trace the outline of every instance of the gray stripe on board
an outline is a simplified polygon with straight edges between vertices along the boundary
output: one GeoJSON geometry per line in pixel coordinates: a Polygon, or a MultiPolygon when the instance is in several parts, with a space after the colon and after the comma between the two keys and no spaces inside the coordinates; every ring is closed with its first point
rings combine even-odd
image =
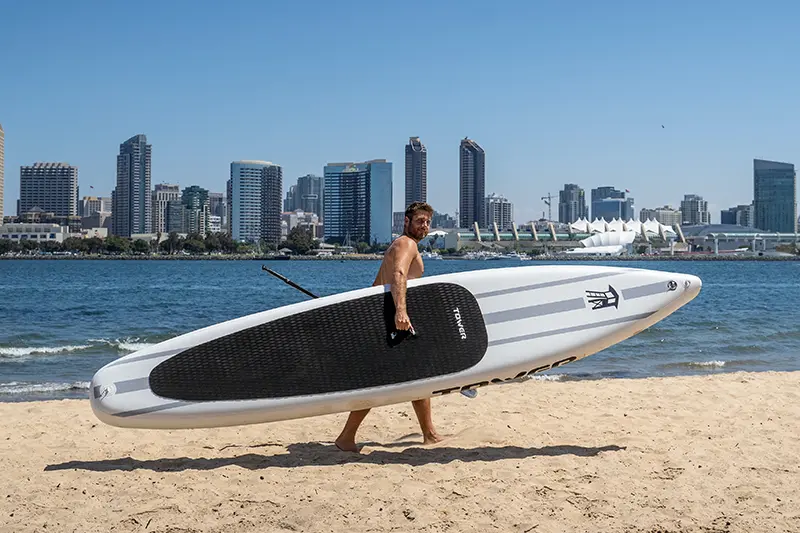
{"type": "Polygon", "coordinates": [[[115,394],[122,394],[142,390],[149,389],[149,377],[143,377],[134,379],[116,382],[115,384],[115,394]]]}
{"type": "Polygon", "coordinates": [[[510,288],[490,291],[474,294],[476,298],[481,298],[497,296],[519,292],[545,288],[569,284],[577,282],[590,280],[620,275],[627,273],[627,271],[619,271],[615,272],[606,272],[546,282],[524,286],[510,288]]]}
{"type": "Polygon", "coordinates": [[[649,296],[654,294],[665,293],[668,291],[667,284],[665,281],[656,283],[623,289],[622,292],[623,299],[628,300],[649,296]]]}
{"type": "Polygon", "coordinates": [[[188,402],[177,401],[156,406],[115,413],[111,416],[122,417],[128,417],[140,415],[179,407],[188,405],[192,405],[188,402]]]}
{"type": "Polygon", "coordinates": [[[189,347],[186,348],[176,349],[160,352],[139,356],[133,357],[129,359],[123,360],[123,357],[108,364],[108,366],[114,366],[118,365],[125,364],[163,357],[170,356],[174,355],[185,350],[189,349],[189,347]]]}
{"type": "Polygon", "coordinates": [[[528,318],[547,315],[581,309],[585,309],[585,302],[583,298],[576,298],[574,299],[566,300],[514,309],[489,313],[484,316],[484,321],[486,325],[494,324],[525,319],[528,318]]]}
{"type": "Polygon", "coordinates": [[[506,344],[519,342],[544,337],[560,334],[586,330],[617,324],[639,320],[649,317],[656,313],[644,313],[635,315],[588,324],[575,326],[542,332],[491,341],[487,344],[490,346],[496,346],[506,344]]]}

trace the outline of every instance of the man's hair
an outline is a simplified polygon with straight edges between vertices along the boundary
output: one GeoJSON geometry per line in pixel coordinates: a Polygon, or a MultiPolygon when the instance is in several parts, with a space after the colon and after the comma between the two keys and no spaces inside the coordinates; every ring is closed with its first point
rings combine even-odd
{"type": "Polygon", "coordinates": [[[414,215],[419,211],[423,211],[427,213],[432,217],[434,213],[433,209],[430,205],[425,202],[421,202],[417,201],[410,204],[405,211],[405,215],[409,220],[413,220],[414,215]]]}

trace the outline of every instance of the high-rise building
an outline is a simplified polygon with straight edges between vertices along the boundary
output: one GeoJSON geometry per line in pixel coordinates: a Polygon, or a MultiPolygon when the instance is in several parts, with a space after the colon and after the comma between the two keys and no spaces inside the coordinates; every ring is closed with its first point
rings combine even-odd
{"type": "Polygon", "coordinates": [[[563,190],[559,192],[559,222],[564,223],[571,223],[589,217],[589,212],[586,200],[584,189],[575,184],[565,184],[563,190]]]}
{"type": "Polygon", "coordinates": [[[431,222],[431,228],[435,228],[450,229],[456,228],[457,222],[454,217],[446,213],[442,213],[434,211],[431,222]]]}
{"type": "Polygon", "coordinates": [[[262,174],[262,183],[261,188],[262,192],[261,215],[261,237],[266,243],[277,246],[281,243],[281,223],[282,203],[281,203],[283,187],[282,174],[282,167],[275,165],[271,165],[264,168],[262,174]]]}
{"type": "Polygon", "coordinates": [[[474,141],[466,138],[461,140],[459,150],[460,178],[459,201],[459,226],[463,228],[471,228],[476,221],[480,228],[484,228],[486,224],[484,203],[485,199],[485,150],[474,141]]]}
{"type": "Polygon", "coordinates": [[[740,205],[721,211],[720,216],[720,224],[726,224],[747,227],[752,227],[753,215],[753,207],[751,203],[750,205],[740,205]]]}
{"type": "Polygon", "coordinates": [[[140,134],[132,137],[120,145],[120,152],[117,158],[117,183],[112,195],[113,201],[112,215],[113,219],[112,231],[116,235],[128,237],[134,234],[146,234],[152,232],[151,156],[152,146],[148,144],[145,134],[140,134]]]}
{"type": "Polygon", "coordinates": [[[284,199],[283,208],[283,212],[290,212],[295,210],[295,199],[294,201],[295,195],[296,185],[291,185],[287,191],[284,199]]]}
{"type": "Polygon", "coordinates": [[[4,131],[0,123],[0,223],[2,223],[3,216],[4,210],[4,131]]]}
{"type": "Polygon", "coordinates": [[[180,199],[180,192],[179,185],[175,184],[156,184],[155,189],[152,195],[153,233],[168,233],[167,223],[168,203],[171,201],[176,201],[180,199]]]}
{"type": "Polygon", "coordinates": [[[418,137],[410,137],[405,149],[405,207],[416,201],[427,202],[427,150],[418,137]]]}
{"type": "Polygon", "coordinates": [[[282,168],[268,161],[250,160],[232,161],[230,178],[228,182],[228,194],[229,232],[234,240],[241,242],[257,242],[263,239],[269,244],[279,245],[281,224],[282,168]]]}
{"type": "MultiPolygon", "coordinates": [[[[393,212],[392,225],[392,232],[395,234],[402,234],[404,229],[405,223],[405,211],[400,211],[398,212],[393,212]]],[[[434,227],[432,223],[430,227],[434,227]]]]}
{"type": "Polygon", "coordinates": [[[704,200],[702,196],[692,194],[684,195],[684,200],[681,201],[682,225],[707,225],[711,224],[711,218],[708,209],[708,202],[704,200]]]}
{"type": "Polygon", "coordinates": [[[38,162],[31,166],[23,166],[20,170],[20,199],[18,215],[22,215],[37,207],[46,213],[53,213],[56,217],[78,216],[78,168],[65,163],[48,163],[38,162]]]}
{"type": "Polygon", "coordinates": [[[324,178],[312,174],[308,174],[298,178],[295,200],[295,209],[300,209],[307,213],[313,213],[318,215],[319,221],[323,222],[324,178]]]}
{"type": "Polygon", "coordinates": [[[227,212],[225,202],[224,194],[222,193],[209,192],[209,205],[210,219],[209,231],[212,233],[216,233],[220,232],[222,227],[226,224],[226,216],[227,212]],[[218,217],[218,219],[214,219],[213,217],[218,217]]]}
{"type": "Polygon", "coordinates": [[[382,244],[391,242],[393,217],[392,206],[392,163],[381,158],[360,163],[328,163],[324,169],[324,233],[326,240],[355,243],[382,244]]]}
{"type": "Polygon", "coordinates": [[[627,221],[634,218],[634,198],[626,198],[627,191],[622,191],[610,186],[603,186],[591,190],[591,195],[592,211],[591,215],[593,219],[604,219],[609,221],[615,218],[627,221]]]}
{"type": "Polygon", "coordinates": [[[308,174],[298,178],[296,184],[291,186],[287,192],[284,204],[284,211],[287,212],[300,210],[306,213],[315,213],[321,222],[323,214],[324,178],[312,174],[308,174]]]}
{"type": "Polygon", "coordinates": [[[491,194],[485,198],[485,215],[486,225],[489,226],[493,223],[496,223],[499,230],[509,229],[514,219],[513,214],[513,204],[507,198],[495,194],[491,194]]]}
{"type": "Polygon", "coordinates": [[[209,195],[209,191],[196,185],[185,187],[182,192],[181,197],[181,201],[185,208],[185,221],[184,225],[186,233],[198,233],[204,237],[209,231],[210,204],[209,195]]]}
{"type": "Polygon", "coordinates": [[[165,231],[161,233],[173,233],[184,234],[188,233],[186,215],[186,208],[181,199],[168,200],[167,203],[164,226],[165,226],[165,231]]]}
{"type": "Polygon", "coordinates": [[[756,159],[754,159],[754,220],[753,226],[758,229],[771,232],[792,233],[796,232],[797,216],[797,193],[796,172],[793,164],[756,159]]]}
{"type": "Polygon", "coordinates": [[[92,216],[98,213],[104,213],[111,214],[111,197],[105,197],[85,196],[79,201],[78,208],[78,212],[79,216],[84,217],[92,216]]]}
{"type": "Polygon", "coordinates": [[[210,212],[211,216],[218,216],[222,218],[224,215],[224,197],[223,193],[211,192],[208,193],[210,212]]]}
{"type": "Polygon", "coordinates": [[[682,214],[680,210],[676,210],[668,205],[667,205],[653,209],[640,209],[639,219],[642,223],[652,219],[663,225],[668,226],[681,225],[682,221],[682,214]]]}

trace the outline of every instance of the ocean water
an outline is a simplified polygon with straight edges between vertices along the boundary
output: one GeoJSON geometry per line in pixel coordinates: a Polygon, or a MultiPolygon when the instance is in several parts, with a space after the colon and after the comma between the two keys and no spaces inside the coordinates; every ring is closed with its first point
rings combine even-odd
{"type": "MultiPolygon", "coordinates": [[[[260,269],[261,261],[0,261],[0,401],[26,401],[59,398],[87,398],[89,381],[96,370],[116,358],[183,333],[237,317],[309,298],[260,269]]],[[[697,298],[661,322],[631,338],[583,360],[540,374],[539,379],[585,379],[706,374],[735,371],[800,370],[800,321],[795,302],[800,301],[800,262],[659,261],[627,263],[590,263],[690,273],[703,279],[703,289],[697,298]]],[[[371,285],[379,264],[375,261],[269,261],[270,267],[316,294],[326,295],[371,285]]],[[[552,263],[514,263],[489,261],[447,260],[426,262],[426,276],[467,270],[552,263]]]]}

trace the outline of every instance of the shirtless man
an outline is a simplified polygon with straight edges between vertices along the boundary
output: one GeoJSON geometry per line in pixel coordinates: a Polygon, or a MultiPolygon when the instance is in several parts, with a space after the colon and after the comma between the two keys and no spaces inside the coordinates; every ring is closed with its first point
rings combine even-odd
{"type": "MultiPolygon", "coordinates": [[[[414,202],[406,208],[403,234],[394,241],[385,252],[384,258],[376,277],[373,286],[389,284],[396,310],[395,317],[395,327],[399,330],[414,330],[406,309],[406,280],[422,277],[424,269],[423,262],[416,245],[428,234],[433,213],[432,207],[423,202],[414,202]]],[[[371,409],[365,409],[351,412],[341,433],[335,442],[336,446],[343,451],[359,452],[355,440],[356,432],[371,409]]],[[[421,428],[425,444],[437,443],[443,439],[435,430],[432,420],[430,399],[413,400],[412,404],[421,428]]]]}

